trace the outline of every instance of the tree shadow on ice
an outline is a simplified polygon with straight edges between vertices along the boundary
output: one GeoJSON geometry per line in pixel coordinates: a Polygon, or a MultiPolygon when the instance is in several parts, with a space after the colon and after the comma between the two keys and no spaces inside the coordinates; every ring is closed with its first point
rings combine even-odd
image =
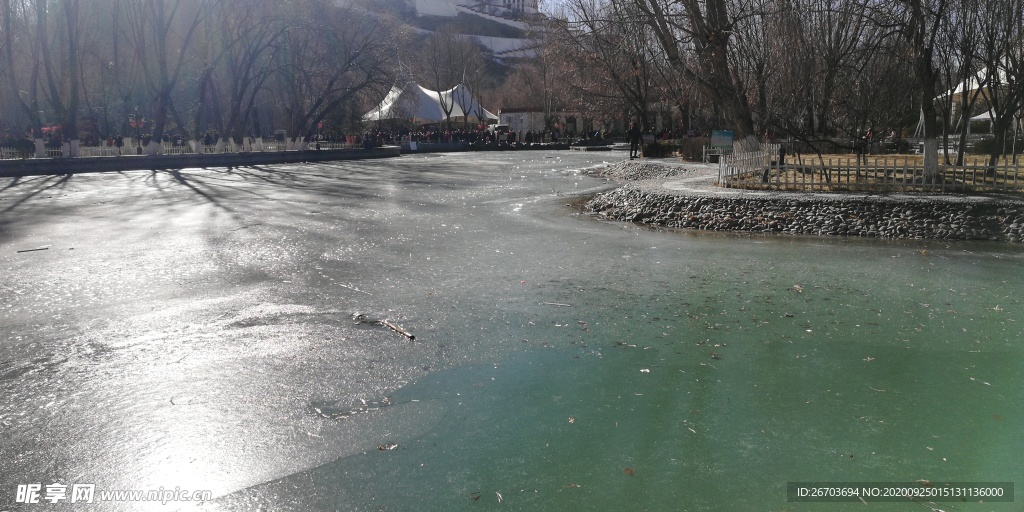
{"type": "Polygon", "coordinates": [[[6,192],[12,189],[16,194],[18,188],[25,187],[29,187],[22,190],[22,195],[14,200],[11,204],[3,206],[0,210],[0,214],[5,214],[10,212],[23,205],[30,200],[44,193],[53,189],[61,190],[65,187],[72,176],[70,173],[63,175],[58,175],[22,180],[22,178],[16,178],[9,184],[1,189],[0,192],[6,192]]]}

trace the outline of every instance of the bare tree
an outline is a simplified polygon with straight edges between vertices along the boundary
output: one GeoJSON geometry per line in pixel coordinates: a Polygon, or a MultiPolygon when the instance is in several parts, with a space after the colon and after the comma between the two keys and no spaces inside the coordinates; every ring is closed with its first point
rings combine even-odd
{"type": "Polygon", "coordinates": [[[778,47],[771,58],[780,68],[781,79],[771,93],[777,109],[772,113],[771,125],[781,133],[800,141],[817,152],[820,159],[823,149],[840,147],[860,153],[867,150],[868,140],[862,136],[868,132],[891,127],[906,111],[891,100],[908,101],[901,79],[906,73],[900,57],[903,41],[892,36],[892,31],[871,22],[869,3],[847,0],[781,0],[775,4],[776,9],[762,24],[771,35],[764,44],[778,47]]]}
{"type": "Polygon", "coordinates": [[[679,74],[694,84],[704,95],[722,108],[734,129],[737,148],[742,151],[755,150],[759,147],[751,108],[743,75],[738,73],[732,46],[738,24],[747,22],[764,10],[760,0],[631,0],[642,14],[644,23],[652,29],[668,61],[677,68],[679,74]]]}
{"type": "MultiPolygon", "coordinates": [[[[847,135],[856,135],[871,127],[864,125],[866,116],[844,126],[837,125],[834,120],[841,115],[835,111],[836,101],[847,96],[852,92],[848,86],[858,87],[862,85],[861,76],[871,59],[881,57],[882,50],[891,50],[881,45],[886,42],[885,35],[871,32],[867,17],[865,4],[846,0],[796,0],[796,7],[806,16],[809,42],[813,52],[810,56],[813,72],[807,78],[811,93],[811,109],[814,114],[812,130],[815,134],[834,135],[840,131],[848,131],[847,135]]],[[[879,87],[884,84],[872,84],[879,87]]]]}
{"type": "Polygon", "coordinates": [[[81,15],[82,29],[80,77],[83,116],[88,120],[84,128],[88,131],[87,136],[95,137],[102,133],[112,132],[109,114],[110,101],[115,98],[115,87],[112,79],[114,68],[110,35],[117,33],[118,28],[109,14],[116,9],[110,0],[95,0],[92,8],[83,9],[81,15]],[[100,121],[97,112],[102,112],[102,123],[93,124],[93,121],[100,121]]]}
{"type": "Polygon", "coordinates": [[[938,87],[940,83],[940,73],[936,66],[935,52],[943,24],[943,18],[946,14],[947,0],[900,0],[891,4],[889,11],[877,11],[880,16],[876,19],[884,26],[897,29],[907,43],[907,51],[917,81],[924,139],[924,161],[925,177],[928,182],[935,182],[938,178],[938,139],[939,133],[938,114],[935,103],[938,87]]]}
{"type": "Polygon", "coordinates": [[[1021,25],[1024,21],[1024,0],[984,0],[982,8],[983,31],[979,57],[984,64],[988,79],[985,86],[984,96],[989,105],[995,138],[990,154],[990,167],[996,166],[1000,157],[1004,154],[1007,137],[1014,121],[1018,119],[1024,99],[1024,54],[1024,30],[1021,25]]]}
{"type": "Polygon", "coordinates": [[[285,34],[283,42],[284,49],[279,56],[280,63],[274,94],[283,109],[293,144],[311,139],[322,121],[340,112],[348,104],[365,92],[379,89],[393,81],[393,75],[387,71],[398,52],[397,29],[391,20],[371,15],[352,6],[334,7],[325,2],[316,10],[317,16],[308,17],[285,34]]]}
{"type": "Polygon", "coordinates": [[[735,65],[743,83],[749,84],[746,93],[750,99],[755,128],[760,132],[772,125],[775,114],[774,104],[779,90],[783,85],[778,82],[784,68],[782,64],[785,51],[798,51],[798,46],[783,47],[782,43],[788,34],[783,32],[785,17],[778,12],[761,11],[754,14],[750,23],[738,23],[731,50],[734,54],[735,65]]]}
{"type": "Polygon", "coordinates": [[[222,137],[235,151],[241,146],[246,135],[247,121],[251,118],[258,95],[266,82],[275,71],[275,54],[280,48],[280,38],[291,28],[292,12],[286,12],[298,6],[281,6],[271,0],[222,0],[214,4],[211,14],[218,20],[218,31],[220,35],[220,53],[214,75],[214,84],[223,100],[220,111],[223,129],[222,137]]]}
{"type": "Polygon", "coordinates": [[[952,4],[944,17],[941,35],[936,42],[941,46],[936,56],[943,81],[948,90],[936,100],[943,119],[943,150],[947,165],[950,161],[948,152],[950,129],[954,127],[954,115],[958,114],[959,136],[956,164],[963,166],[968,134],[970,129],[970,118],[986,84],[988,76],[978,58],[982,24],[981,7],[979,0],[961,0],[952,4]]]}
{"type": "Polygon", "coordinates": [[[77,156],[79,143],[78,136],[79,85],[80,45],[79,4],[78,0],[62,0],[54,11],[50,11],[47,0],[36,0],[36,37],[38,38],[44,73],[46,78],[44,91],[49,104],[60,121],[64,140],[62,155],[69,157],[77,156]],[[55,19],[54,33],[50,33],[49,20],[52,14],[55,19]],[[51,44],[51,37],[57,44],[51,44]]]}
{"type": "Polygon", "coordinates": [[[572,54],[571,49],[567,50],[562,46],[563,39],[558,37],[556,32],[543,34],[544,39],[536,48],[536,57],[516,62],[500,91],[500,105],[504,108],[518,108],[539,111],[543,117],[544,130],[553,130],[555,110],[567,108],[571,102],[568,92],[574,81],[572,76],[573,64],[568,57],[572,54]]]}
{"type": "Polygon", "coordinates": [[[468,75],[479,69],[481,60],[480,56],[481,50],[478,44],[458,32],[457,27],[453,24],[446,24],[425,39],[422,46],[419,68],[419,75],[427,78],[426,82],[437,92],[440,105],[445,117],[446,126],[450,126],[450,119],[457,100],[454,96],[445,95],[443,92],[465,82],[468,75]]]}
{"type": "Polygon", "coordinates": [[[37,157],[45,156],[45,151],[42,128],[42,113],[39,95],[39,82],[41,70],[41,54],[40,37],[17,37],[18,34],[30,35],[38,25],[33,23],[35,9],[29,0],[18,1],[8,0],[3,3],[4,53],[10,97],[18,106],[29,123],[29,128],[33,133],[37,157]]]}
{"type": "Polygon", "coordinates": [[[153,128],[150,141],[145,150],[146,154],[158,154],[161,149],[161,142],[167,125],[169,113],[172,108],[172,94],[177,85],[189,53],[189,46],[202,18],[207,15],[208,0],[128,0],[126,7],[129,28],[137,60],[141,67],[147,88],[152,97],[151,111],[153,118],[153,128]]]}
{"type": "MultiPolygon", "coordinates": [[[[585,29],[579,31],[572,25],[576,23],[564,19],[554,27],[545,45],[550,49],[553,66],[560,69],[557,85],[567,101],[563,105],[581,114],[585,126],[587,119],[595,124],[606,124],[610,120],[620,118],[631,110],[626,101],[619,86],[605,74],[606,63],[601,62],[601,55],[593,50],[586,41],[585,29]]],[[[521,74],[521,81],[530,81],[531,77],[527,74],[521,74]]],[[[577,18],[570,10],[566,9],[569,20],[577,18]]],[[[527,101],[521,104],[532,106],[531,102],[527,101]]],[[[538,98],[529,98],[536,102],[538,98]]],[[[528,72],[529,68],[523,70],[528,72]]]]}
{"type": "Polygon", "coordinates": [[[497,79],[489,68],[483,52],[477,52],[467,66],[467,73],[464,83],[475,97],[475,103],[470,100],[471,105],[466,117],[467,124],[471,115],[475,116],[483,125],[488,123],[484,113],[485,109],[483,105],[484,101],[493,99],[494,92],[497,87],[497,79]]]}
{"type": "Polygon", "coordinates": [[[614,95],[628,106],[632,117],[636,118],[644,131],[651,129],[650,113],[656,89],[655,81],[660,77],[654,61],[660,56],[649,50],[657,45],[648,27],[641,22],[643,14],[635,4],[627,2],[595,2],[588,0],[570,0],[565,3],[570,23],[555,25],[561,28],[559,34],[566,45],[574,46],[571,54],[576,56],[578,72],[576,85],[587,97],[596,97],[614,90],[614,95]]]}

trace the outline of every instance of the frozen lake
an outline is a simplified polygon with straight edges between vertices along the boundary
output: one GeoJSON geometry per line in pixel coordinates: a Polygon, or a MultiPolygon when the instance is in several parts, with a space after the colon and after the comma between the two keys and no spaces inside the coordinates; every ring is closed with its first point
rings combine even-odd
{"type": "MultiPolygon", "coordinates": [[[[624,153],[521,152],[406,156],[386,161],[0,179],[0,506],[0,510],[71,509],[72,505],[15,504],[19,484],[92,484],[98,490],[209,489],[215,499],[200,510],[528,510],[861,510],[862,503],[787,503],[787,482],[1024,481],[1024,308],[1024,255],[1012,244],[918,242],[659,231],[595,220],[566,205],[607,183],[580,173],[624,153]],[[379,325],[351,321],[355,312],[391,321],[415,335],[415,342],[379,325]]],[[[196,505],[107,501],[89,510],[173,510],[196,505]]],[[[1019,503],[956,504],[954,510],[1018,510],[1019,503]]],[[[908,503],[883,503],[872,510],[907,510],[908,503]]]]}

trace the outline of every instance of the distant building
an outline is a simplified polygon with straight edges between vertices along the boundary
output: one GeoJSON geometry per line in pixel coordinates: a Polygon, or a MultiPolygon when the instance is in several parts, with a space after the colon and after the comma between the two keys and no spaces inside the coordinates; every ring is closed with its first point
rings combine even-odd
{"type": "MultiPolygon", "coordinates": [[[[532,14],[538,12],[538,0],[500,0],[500,2],[492,2],[488,4],[492,5],[498,3],[507,10],[516,12],[532,14]]],[[[477,2],[482,4],[488,2],[477,2]]]]}
{"type": "Polygon", "coordinates": [[[527,108],[502,108],[499,112],[499,125],[508,125],[510,130],[520,133],[528,131],[540,132],[545,130],[556,129],[561,136],[576,136],[582,127],[578,124],[579,116],[576,112],[559,111],[553,112],[547,122],[544,113],[538,110],[527,108]]]}
{"type": "Polygon", "coordinates": [[[539,12],[538,5],[538,0],[411,0],[419,16],[434,16],[455,17],[460,10],[468,10],[495,15],[535,14],[539,12]]]}

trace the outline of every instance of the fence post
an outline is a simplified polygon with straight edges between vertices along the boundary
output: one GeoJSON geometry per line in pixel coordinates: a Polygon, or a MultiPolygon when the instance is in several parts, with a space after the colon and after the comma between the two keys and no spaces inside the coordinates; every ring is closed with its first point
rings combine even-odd
{"type": "Polygon", "coordinates": [[[724,176],[722,162],[720,159],[719,163],[718,176],[718,181],[719,185],[728,188],[728,184],[725,181],[723,177],[724,176]]]}
{"type": "Polygon", "coordinates": [[[819,191],[825,191],[825,186],[831,184],[832,170],[834,168],[833,163],[832,157],[829,157],[827,170],[822,174],[823,180],[819,181],[819,191]]]}
{"type": "MultiPolygon", "coordinates": [[[[881,169],[882,171],[882,190],[888,190],[888,175],[887,168],[885,163],[886,159],[883,157],[881,169]]],[[[877,166],[877,159],[876,161],[876,168],[877,166]]],[[[876,175],[877,177],[877,170],[876,175]]],[[[877,188],[874,189],[877,190],[877,188]]]]}
{"type": "MultiPolygon", "coordinates": [[[[903,181],[900,185],[899,191],[906,191],[906,169],[903,169],[903,181]]],[[[893,160],[893,170],[895,170],[897,165],[899,165],[898,160],[894,159],[893,160]]]]}

